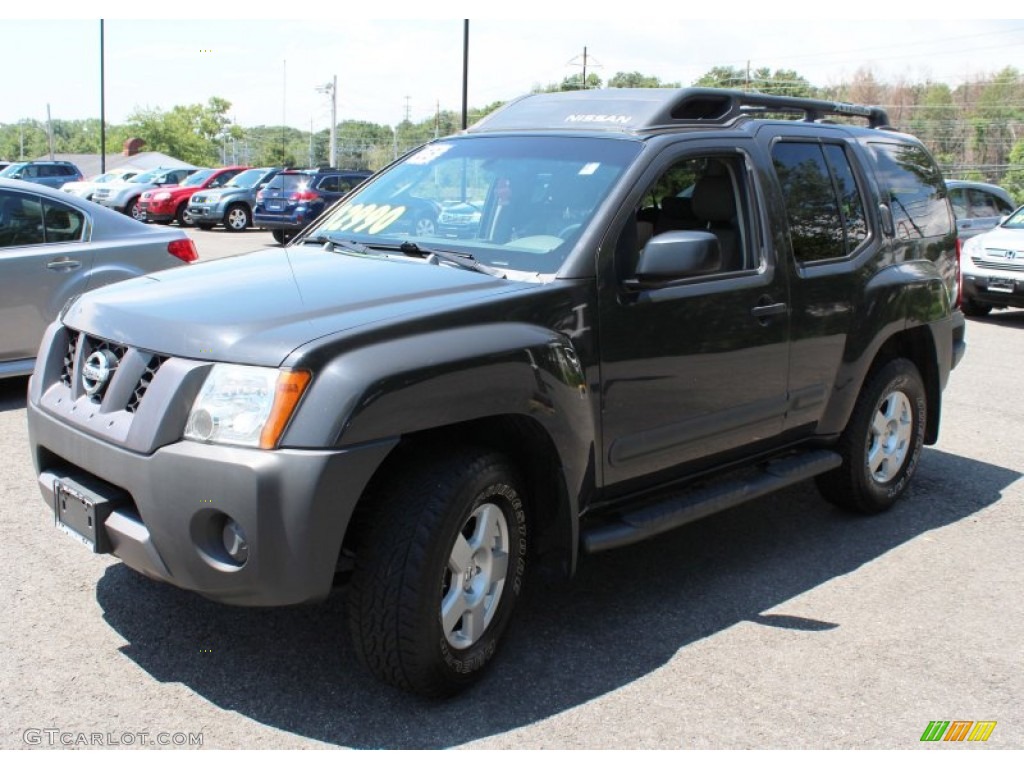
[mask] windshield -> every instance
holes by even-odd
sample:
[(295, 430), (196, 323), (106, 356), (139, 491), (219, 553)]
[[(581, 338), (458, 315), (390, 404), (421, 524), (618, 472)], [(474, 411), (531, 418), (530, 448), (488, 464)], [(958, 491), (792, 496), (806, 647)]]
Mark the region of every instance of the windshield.
[(10, 177), (15, 174), (20, 172), (28, 165), (23, 163), (19, 164), (16, 163), (9, 166), (1, 171), (0, 172), (0, 177)]
[(269, 170), (266, 168), (259, 168), (255, 169), (250, 169), (239, 174), (233, 178), (224, 185), (225, 188), (250, 188), (256, 186)]
[(184, 187), (193, 186), (198, 186), (202, 184), (214, 173), (214, 169), (206, 169), (196, 171), (187, 177), (181, 182), (180, 186)]
[(1024, 205), (1008, 216), (1002, 224), (1002, 227), (1010, 229), (1024, 229)]
[(136, 183), (151, 183), (156, 179), (164, 175), (168, 172), (166, 169), (156, 169), (139, 174), (131, 180)]
[(410, 240), (423, 249), (446, 249), (473, 256), (477, 261), (506, 270), (554, 274), (616, 180), (640, 150), (640, 143), (618, 139), (571, 137), (460, 137), (429, 144), (404, 159), (400, 164), (378, 176), (338, 208), (332, 210), (309, 236), (395, 246)]

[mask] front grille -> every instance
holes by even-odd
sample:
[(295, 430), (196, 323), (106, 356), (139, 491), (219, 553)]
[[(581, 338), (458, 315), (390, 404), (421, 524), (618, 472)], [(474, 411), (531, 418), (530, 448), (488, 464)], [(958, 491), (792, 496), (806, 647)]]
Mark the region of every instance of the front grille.
[(72, 386), (75, 355), (79, 334), (69, 334), (67, 344), (62, 363), (62, 370), (60, 378), (61, 383), (68, 388)]
[(1024, 258), (1019, 261), (993, 260), (988, 258), (972, 256), (972, 262), (977, 266), (992, 269), (1015, 271), (1024, 272)]
[(135, 413), (153, 379), (161, 366), (168, 359), (154, 354), (151, 358), (138, 382), (134, 388), (131, 396), (125, 408), (129, 413)]
[[(104, 405), (104, 410), (124, 410), (132, 414), (137, 411), (152, 381), (168, 358), (146, 351), (140, 350), (83, 333), (69, 331), (66, 346), (63, 353), (61, 371), (59, 379), (61, 384), (72, 391), (76, 398), (84, 396), (97, 405)], [(108, 372), (105, 380), (96, 388), (96, 372), (97, 365), (106, 367)], [(85, 375), (85, 367), (92, 356), (93, 362), (89, 377)], [(96, 357), (96, 352), (105, 358), (102, 362)], [(113, 391), (115, 400), (108, 402)], [(89, 388), (95, 389), (90, 395)]]

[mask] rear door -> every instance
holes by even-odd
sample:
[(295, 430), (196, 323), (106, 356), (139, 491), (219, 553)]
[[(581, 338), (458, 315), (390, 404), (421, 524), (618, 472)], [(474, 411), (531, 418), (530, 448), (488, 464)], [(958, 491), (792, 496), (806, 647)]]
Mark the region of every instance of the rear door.
[(0, 362), (34, 357), (46, 326), (55, 318), (68, 298), (86, 289), (92, 256), (88, 243), (82, 240), (87, 221), (83, 213), (63, 203), (16, 191), (0, 190)]

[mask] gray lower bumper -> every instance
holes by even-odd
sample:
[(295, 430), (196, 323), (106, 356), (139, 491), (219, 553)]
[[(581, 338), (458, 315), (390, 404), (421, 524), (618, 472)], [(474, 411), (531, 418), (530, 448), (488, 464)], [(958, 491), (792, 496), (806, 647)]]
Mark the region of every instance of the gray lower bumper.
[[(30, 441), (42, 495), (53, 509), (55, 482), (67, 477), (83, 487), (108, 485), (125, 492), (103, 524), (112, 553), (134, 569), (221, 602), (243, 605), (286, 605), (325, 598), (331, 587), (344, 533), (365, 485), (394, 444), (387, 441), (344, 450), (259, 450), (182, 441), (163, 447), (151, 455), (139, 455), (78, 431), (28, 403)], [(224, 552), (220, 534), (226, 516), (242, 527), (248, 544), (248, 558), (241, 567)]]

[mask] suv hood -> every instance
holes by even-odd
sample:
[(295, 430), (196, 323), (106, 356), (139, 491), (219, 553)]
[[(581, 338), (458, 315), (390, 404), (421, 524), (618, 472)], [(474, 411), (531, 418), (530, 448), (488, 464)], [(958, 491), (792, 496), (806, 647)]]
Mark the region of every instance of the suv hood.
[(532, 286), (456, 268), (386, 258), (358, 257), (307, 246), (288, 249), (272, 249), (156, 273), (90, 291), (74, 302), (61, 319), (67, 326), (104, 339), (175, 357), (278, 367), (294, 349), (323, 336), (410, 315), (422, 316)]

